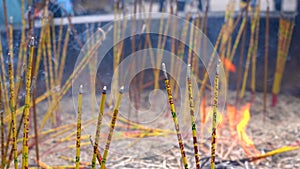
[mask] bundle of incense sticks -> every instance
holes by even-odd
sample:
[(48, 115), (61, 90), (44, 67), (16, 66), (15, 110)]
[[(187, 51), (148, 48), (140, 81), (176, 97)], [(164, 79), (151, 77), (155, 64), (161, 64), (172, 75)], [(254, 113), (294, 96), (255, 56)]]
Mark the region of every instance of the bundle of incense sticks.
[(279, 36), (278, 43), (276, 69), (273, 86), (272, 92), (273, 94), (272, 102), (272, 106), (275, 106), (277, 102), (277, 96), (280, 91), (280, 88), (283, 75), (285, 67), (285, 65), (289, 49), (294, 26), (294, 19), (280, 18), (279, 27)]
[(185, 151), (182, 136), (180, 130), (179, 124), (178, 121), (177, 114), (175, 110), (175, 105), (174, 105), (172, 93), (170, 85), (167, 74), (166, 69), (165, 63), (162, 63), (162, 69), (164, 73), (165, 79), (165, 83), (168, 96), (168, 99), (170, 107), (171, 112), (173, 119), (176, 132), (179, 146), (180, 147), (181, 155), (181, 156), (183, 163), (185, 169), (188, 169), (188, 165)]
[(251, 79), (252, 79), (251, 83), (251, 87), (253, 94), (255, 90), (255, 78), (256, 60), (256, 53), (257, 48), (258, 40), (257, 30), (259, 30), (259, 9), (260, 11), (259, 5), (255, 8), (256, 10), (251, 12), (251, 28), (250, 26), (251, 31), (250, 44), (249, 49), (247, 54), (246, 63), (246, 67), (244, 72), (242, 86), (240, 94), (240, 98), (243, 98), (245, 93), (246, 86), (249, 70), (250, 64), (250, 60), (252, 56), (252, 74)]

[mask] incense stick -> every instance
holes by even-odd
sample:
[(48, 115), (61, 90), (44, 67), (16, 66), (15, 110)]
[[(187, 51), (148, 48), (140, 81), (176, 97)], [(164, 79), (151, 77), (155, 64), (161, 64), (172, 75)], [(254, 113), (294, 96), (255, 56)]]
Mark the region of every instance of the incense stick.
[(76, 169), (79, 169), (80, 161), (80, 147), (81, 131), (81, 124), (82, 108), (82, 97), (83, 89), (83, 85), (80, 85), (79, 93), (78, 98), (78, 109), (77, 126), (77, 131), (76, 148), (76, 156), (75, 160), (76, 164)]
[[(100, 134), (102, 122), (102, 119), (104, 111), (105, 106), (106, 94), (106, 89), (107, 89), (105, 85), (103, 88), (101, 100), (100, 104), (100, 108), (98, 117), (97, 128), (95, 136), (95, 140), (93, 148), (94, 148), (94, 150), (92, 160), (92, 169), (94, 169), (96, 166), (96, 159), (98, 148), (98, 146)], [(101, 166), (101, 163), (100, 164)]]
[(17, 146), (16, 137), (17, 133), (16, 128), (16, 119), (15, 100), (15, 94), (14, 87), (15, 89), (14, 78), (14, 73), (13, 62), (14, 58), (13, 51), (13, 47), (12, 30), (13, 32), (12, 23), (12, 18), (11, 16), (10, 33), (10, 39), (9, 48), (10, 48), (8, 64), (9, 79), (10, 91), (10, 99), (11, 117), (11, 126), (13, 141), (14, 162), (15, 169), (18, 169), (18, 161)]
[(30, 106), (31, 84), (31, 78), (32, 64), (34, 52), (34, 37), (32, 37), (30, 43), (30, 52), (27, 66), (27, 70), (26, 87), (26, 95), (25, 99), (24, 118), (24, 122), (23, 141), (23, 145), (22, 162), (22, 168), (28, 168), (28, 143), (29, 125), (29, 112)]
[(191, 120), (192, 128), (193, 141), (194, 147), (194, 154), (195, 158), (196, 166), (197, 169), (200, 169), (200, 164), (198, 148), (197, 136), (196, 127), (195, 117), (194, 108), (193, 94), (192, 90), (191, 73), (191, 66), (189, 63), (187, 70), (187, 80), (188, 86), (190, 109)]
[(168, 96), (169, 104), (170, 104), (170, 108), (174, 123), (175, 128), (177, 135), (178, 143), (180, 148), (182, 159), (184, 166), (185, 169), (188, 169), (188, 165), (186, 156), (184, 148), (184, 146), (181, 134), (177, 117), (173, 100), (172, 92), (170, 86), (170, 85), (167, 74), (166, 69), (165, 63), (162, 63), (162, 68), (164, 73), (165, 79), (165, 83)]
[(219, 81), (219, 75), (220, 59), (216, 69), (216, 73), (214, 81), (214, 94), (213, 111), (212, 131), (211, 144), (211, 169), (214, 169), (215, 167), (215, 159), (216, 153), (215, 155), (216, 145), (216, 131), (217, 115), (218, 99)]
[(124, 90), (124, 86), (122, 86), (119, 91), (119, 92), (116, 104), (114, 110), (112, 118), (110, 125), (110, 129), (108, 137), (106, 141), (106, 145), (105, 148), (103, 155), (101, 167), (101, 169), (104, 169), (105, 168), (106, 160), (108, 153), (111, 141), (112, 141), (112, 137), (116, 123), (116, 122), (118, 115), (120, 105), (122, 97)]

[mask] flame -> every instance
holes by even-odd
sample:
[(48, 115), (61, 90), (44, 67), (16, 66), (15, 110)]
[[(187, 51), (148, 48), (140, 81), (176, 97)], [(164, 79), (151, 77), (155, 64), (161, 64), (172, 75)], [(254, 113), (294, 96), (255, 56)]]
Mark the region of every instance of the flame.
[(236, 127), (237, 131), (238, 138), (240, 142), (240, 143), (247, 155), (251, 155), (251, 151), (254, 153), (258, 153), (258, 152), (255, 147), (253, 140), (247, 135), (246, 130), (247, 127), (250, 120), (250, 102), (243, 107), (242, 108), (241, 114), (239, 122)]
[(236, 69), (233, 63), (226, 58), (223, 58), (223, 63), (225, 68), (231, 72), (236, 73)]
[(237, 109), (233, 106), (228, 105), (227, 108), (227, 114), (229, 125), (230, 132), (232, 139), (235, 139), (236, 135), (236, 129), (235, 131), (236, 125), (236, 115)]

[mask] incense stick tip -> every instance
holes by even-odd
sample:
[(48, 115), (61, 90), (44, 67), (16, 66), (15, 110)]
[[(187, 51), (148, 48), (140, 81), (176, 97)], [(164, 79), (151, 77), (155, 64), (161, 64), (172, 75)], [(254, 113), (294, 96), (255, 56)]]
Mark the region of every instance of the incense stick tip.
[(216, 74), (219, 74), (220, 64), (221, 64), (221, 60), (219, 58), (216, 69)]
[(10, 24), (14, 23), (13, 22), (13, 16), (10, 16)]
[(105, 94), (106, 94), (107, 88), (107, 86), (104, 86), (103, 89), (102, 93)]
[(190, 78), (191, 76), (191, 64), (188, 64), (187, 69), (187, 77)]
[(121, 86), (119, 90), (119, 91), (122, 95), (124, 91), (124, 86)]
[(34, 46), (34, 40), (35, 40), (34, 36), (32, 36), (30, 42), (30, 46)]
[(162, 63), (162, 69), (164, 73), (165, 78), (167, 79), (168, 78), (166, 70), (166, 66), (165, 63)]
[(79, 93), (82, 94), (83, 92), (83, 85), (81, 84), (79, 89)]

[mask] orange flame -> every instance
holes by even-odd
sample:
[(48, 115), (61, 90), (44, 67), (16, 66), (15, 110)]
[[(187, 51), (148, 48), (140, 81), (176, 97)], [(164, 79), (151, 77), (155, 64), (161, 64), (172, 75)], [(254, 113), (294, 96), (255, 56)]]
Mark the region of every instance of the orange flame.
[(223, 63), (225, 68), (231, 72), (236, 73), (236, 69), (233, 63), (226, 58), (223, 58)]
[(236, 125), (236, 113), (237, 111), (235, 107), (233, 106), (228, 105), (227, 108), (227, 113), (229, 125), (230, 132), (232, 139), (235, 139), (236, 133), (236, 129), (235, 131)]
[(242, 113), (240, 117), (239, 123), (237, 125), (236, 130), (237, 128), (237, 133), (239, 141), (247, 155), (252, 155), (251, 152), (252, 150), (252, 152), (257, 154), (258, 152), (255, 147), (253, 140), (247, 135), (246, 130), (247, 127), (250, 119), (250, 103), (247, 103), (242, 109)]

